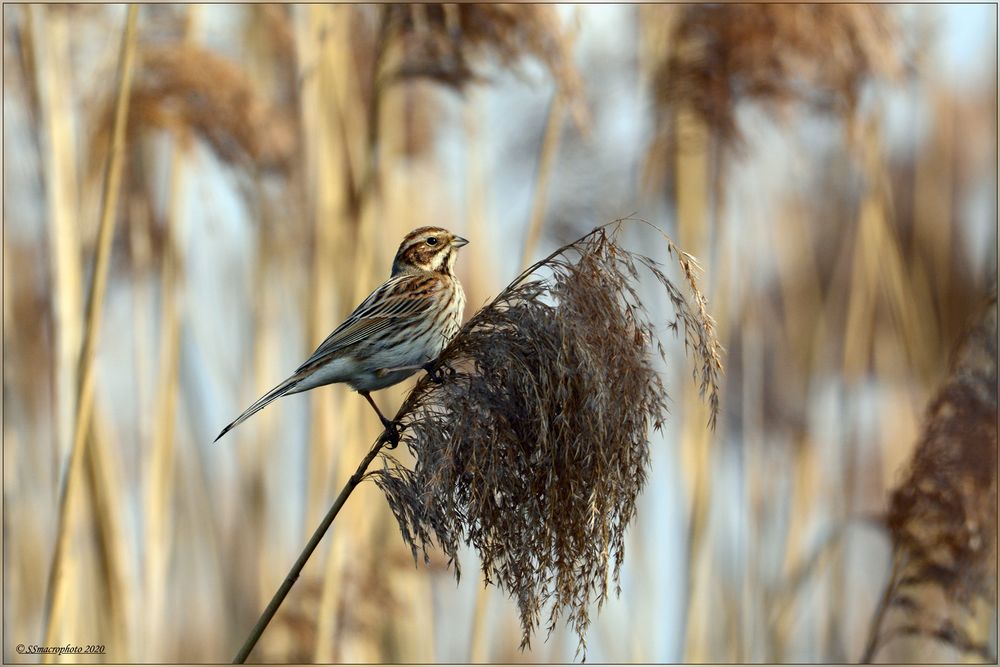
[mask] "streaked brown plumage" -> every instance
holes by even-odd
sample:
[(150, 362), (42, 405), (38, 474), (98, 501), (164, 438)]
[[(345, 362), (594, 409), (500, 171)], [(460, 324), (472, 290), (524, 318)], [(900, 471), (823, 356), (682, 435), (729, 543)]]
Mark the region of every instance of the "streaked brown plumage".
[(403, 240), (394, 259), (390, 278), (361, 303), (344, 322), (331, 333), (293, 375), (260, 398), (220, 433), (216, 440), (279, 397), (334, 383), (346, 383), (365, 397), (385, 424), (389, 424), (368, 393), (396, 384), (434, 360), (460, 327), (465, 301), (464, 292), (453, 271), (458, 249), (469, 242), (441, 228), (423, 227), (410, 232)]

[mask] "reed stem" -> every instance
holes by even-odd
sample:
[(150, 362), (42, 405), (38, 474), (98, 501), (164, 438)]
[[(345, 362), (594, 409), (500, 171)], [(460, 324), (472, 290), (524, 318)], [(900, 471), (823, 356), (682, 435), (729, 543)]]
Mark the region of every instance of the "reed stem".
[(126, 22), (121, 43), (119, 76), (111, 148), (108, 159), (93, 278), (86, 303), (86, 323), (77, 374), (78, 380), (76, 414), (73, 440), (68, 463), (61, 487), (56, 545), (49, 571), (43, 627), (46, 646), (58, 643), (55, 635), (63, 602), (62, 592), (64, 584), (63, 571), (70, 534), (69, 512), (73, 509), (70, 502), (83, 472), (84, 456), (93, 404), (94, 383), (93, 362), (99, 331), (103, 301), (106, 290), (112, 239), (114, 235), (115, 214), (121, 180), (127, 119), (136, 46), (137, 5), (132, 4), (128, 6)]
[(246, 660), (299, 576), (304, 567), (350, 495), (363, 479), (368, 467), (387, 442), (387, 431), (383, 433), (362, 460), (354, 474), (350, 477), (331, 507), (307, 543), (282, 583), (261, 615), (233, 660), (233, 664), (243, 664)]
[(73, 128), (72, 80), (69, 71), (68, 21), (63, 12), (42, 6), (28, 7), (27, 14), (37, 32), (30, 40), (35, 52), (35, 73), (41, 101), (40, 107), (44, 125), (44, 168), (47, 211), (48, 215), (51, 270), (54, 281), (53, 320), (56, 324), (54, 345), (56, 390), (55, 401), (56, 466), (53, 480), (59, 481), (60, 467), (71, 448), (75, 407), (76, 376), (82, 324), (80, 249), (78, 235), (78, 181), (75, 166), (76, 158)]
[(558, 151), (559, 141), (564, 118), (564, 105), (563, 92), (557, 89), (552, 98), (547, 116), (545, 132), (540, 154), (536, 184), (531, 216), (519, 266), (525, 266), (533, 255), (538, 243), (544, 221), (547, 195), (554, 158)]
[(887, 585), (884, 589), (870, 623), (864, 651), (859, 662), (865, 664), (872, 663), (881, 644), (883, 621), (896, 592), (896, 588), (902, 564), (900, 555), (896, 554), (893, 559)]

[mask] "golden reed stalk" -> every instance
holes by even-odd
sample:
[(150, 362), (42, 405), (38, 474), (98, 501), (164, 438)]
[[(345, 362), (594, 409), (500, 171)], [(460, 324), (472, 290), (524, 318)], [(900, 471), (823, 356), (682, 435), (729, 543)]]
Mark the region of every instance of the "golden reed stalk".
[(129, 5), (121, 46), (119, 76), (111, 150), (109, 154), (105, 181), (93, 280), (88, 295), (86, 311), (86, 325), (78, 370), (78, 390), (76, 416), (72, 449), (61, 489), (56, 544), (49, 572), (43, 626), (46, 645), (54, 645), (65, 605), (65, 581), (63, 573), (72, 522), (70, 515), (75, 491), (83, 472), (84, 456), (93, 404), (94, 379), (93, 374), (93, 359), (100, 327), (100, 319), (107, 283), (111, 245), (114, 233), (116, 207), (121, 180), (129, 99), (136, 48), (136, 29), (138, 6)]

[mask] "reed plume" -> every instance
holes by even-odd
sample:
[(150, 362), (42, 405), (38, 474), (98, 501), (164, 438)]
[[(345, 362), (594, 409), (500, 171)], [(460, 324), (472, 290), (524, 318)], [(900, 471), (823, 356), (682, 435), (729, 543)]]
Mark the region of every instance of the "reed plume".
[(432, 4), (394, 4), (385, 6), (383, 29), (386, 41), (400, 41), (404, 55), (398, 67), (387, 74), (392, 78), (426, 77), (460, 90), (468, 83), (484, 80), (485, 62), (494, 57), (502, 67), (514, 69), (525, 56), (539, 59), (557, 80), (565, 78), (570, 67), (556, 13), (553, 8), (545, 5), (495, 4)]
[(892, 8), (869, 5), (712, 5), (684, 5), (671, 32), (669, 54), (657, 65), (652, 75), (658, 127), (669, 129), (673, 123), (668, 121), (678, 108), (687, 107), (727, 142), (738, 143), (740, 138), (736, 117), (737, 106), (743, 102), (757, 102), (778, 113), (797, 103), (817, 110), (841, 113), (854, 111), (864, 83), (874, 78), (895, 78), (904, 71), (904, 59)]
[[(412, 471), (386, 453), (383, 468), (370, 473), (386, 497), (415, 558), (436, 541), (459, 576), (458, 547), (465, 540), (479, 552), (485, 580), (506, 590), (518, 603), (524, 649), (539, 625), (543, 606), (552, 603), (546, 626), (550, 634), (564, 611), (579, 639), (578, 652), (584, 652), (590, 602), (604, 603), (611, 583), (616, 590), (625, 550), (624, 536), (646, 478), (649, 456), (648, 427), (659, 429), (666, 418), (668, 395), (652, 362), (654, 354), (665, 355), (635, 290), (640, 267), (650, 272), (665, 290), (677, 315), (670, 328), (682, 328), (686, 347), (700, 366), (696, 373), (713, 419), (718, 411), (718, 379), (722, 368), (719, 345), (696, 283), (692, 260), (667, 240), (669, 253), (679, 261), (691, 292), (687, 297), (650, 258), (623, 249), (615, 239), (617, 228), (603, 227), (563, 247), (522, 274), (468, 322), (437, 362), (450, 375), (444, 383), (421, 378), (398, 412), (404, 442), (417, 460)], [(552, 273), (545, 279), (534, 277), (541, 269)]]
[[(237, 63), (193, 43), (179, 42), (171, 45), (144, 48), (131, 95), (132, 116), (129, 126), (129, 134), (135, 138), (151, 127), (175, 132), (189, 131), (207, 143), (220, 160), (248, 170), (287, 172), (298, 149), (298, 139), (291, 110), (264, 97), (246, 73)], [(98, 113), (94, 143), (90, 151), (94, 161), (100, 159), (102, 140), (111, 129), (111, 106), (105, 106)]]
[[(956, 348), (950, 375), (928, 407), (922, 435), (902, 481), (892, 492), (887, 522), (893, 545), (893, 570), (871, 629), (864, 661), (870, 661), (891, 638), (914, 635), (933, 638), (988, 660), (996, 661), (985, 640), (969, 630), (975, 618), (977, 599), (989, 609), (996, 609), (997, 505), (997, 303), (995, 294)], [(886, 621), (889, 608), (901, 610), (902, 621), (890, 629)], [(926, 591), (943, 594), (943, 603), (927, 604)]]
[[(469, 84), (490, 82), (489, 72), (505, 70), (518, 74), (524, 73), (520, 66), (526, 61), (537, 60), (547, 70), (578, 129), (586, 135), (592, 122), (584, 99), (582, 79), (573, 63), (571, 35), (562, 28), (557, 14), (551, 6), (524, 4), (467, 4), (429, 3), (425, 4), (388, 4), (378, 7), (373, 28), (363, 20), (367, 14), (355, 15), (359, 28), (351, 33), (359, 69), (372, 74), (361, 88), (368, 112), (368, 148), (373, 154), (378, 150), (380, 118), (385, 95), (394, 84), (430, 82), (463, 92)], [(403, 152), (411, 156), (425, 149), (434, 130), (429, 98), (409, 105), (406, 117), (407, 127)], [(411, 85), (402, 87), (404, 94), (415, 100), (419, 89)], [(372, 175), (368, 173), (362, 186), (363, 191), (370, 185)]]

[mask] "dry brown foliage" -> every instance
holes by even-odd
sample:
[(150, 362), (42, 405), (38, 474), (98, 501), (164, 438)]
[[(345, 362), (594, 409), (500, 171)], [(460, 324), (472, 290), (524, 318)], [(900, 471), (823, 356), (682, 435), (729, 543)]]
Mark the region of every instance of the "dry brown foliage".
[[(553, 7), (544, 5), (510, 4), (432, 4), (388, 4), (378, 8), (377, 26), (373, 32), (356, 40), (357, 44), (370, 44), (369, 53), (358, 59), (363, 68), (374, 64), (373, 88), (382, 92), (387, 84), (422, 81), (436, 83), (462, 92), (469, 83), (488, 83), (490, 67), (520, 73), (523, 61), (534, 59), (542, 63), (567, 101), (575, 123), (583, 132), (589, 128), (590, 121), (584, 98), (581, 77), (572, 63), (571, 37), (562, 27)], [(417, 104), (409, 102), (407, 142), (404, 148), (408, 155), (414, 155), (429, 144), (435, 112), (428, 97)], [(410, 86), (406, 89), (413, 99), (416, 88)], [(365, 98), (370, 98), (370, 90), (365, 90)]]
[[(130, 136), (150, 127), (175, 131), (187, 129), (208, 143), (221, 160), (246, 168), (258, 168), (265, 170), (286, 170), (296, 151), (297, 137), (293, 119), (263, 98), (244, 71), (235, 63), (207, 49), (194, 45), (178, 43), (144, 49), (131, 98)], [(109, 110), (99, 115), (97, 137), (105, 136), (110, 120)], [(96, 146), (105, 144), (99, 140)]]
[[(467, 323), (439, 359), (439, 368), (447, 369), (447, 378), (439, 384), (422, 377), (398, 412), (404, 441), (417, 460), (412, 470), (386, 454), (383, 469), (371, 473), (386, 496), (415, 557), (435, 539), (460, 575), (457, 557), (460, 542), (467, 541), (478, 551), (486, 581), (501, 587), (517, 601), (522, 627), (522, 648), (528, 646), (545, 604), (551, 604), (547, 627), (550, 633), (563, 611), (579, 638), (578, 650), (584, 650), (590, 602), (604, 603), (610, 581), (617, 585), (624, 554), (626, 529), (645, 481), (649, 457), (648, 427), (659, 428), (666, 416), (668, 395), (652, 363), (655, 352), (665, 355), (635, 290), (642, 266), (664, 287), (677, 316), (668, 326), (682, 329), (686, 346), (694, 355), (702, 392), (711, 407), (713, 422), (718, 409), (718, 381), (722, 368), (719, 345), (696, 284), (692, 260), (667, 240), (670, 255), (678, 259), (692, 293), (688, 296), (667, 278), (655, 260), (623, 249), (615, 239), (619, 224), (611, 223), (566, 246), (524, 272)], [(542, 269), (552, 274), (546, 278), (536, 277)]]
[(496, 58), (503, 67), (513, 68), (523, 57), (534, 57), (544, 63), (557, 80), (565, 77), (569, 66), (556, 13), (552, 6), (525, 4), (394, 4), (385, 6), (384, 29), (386, 39), (399, 38), (402, 42), (404, 57), (399, 67), (390, 74), (399, 77), (427, 77), (459, 89), (470, 82), (484, 79), (482, 68), (484, 61), (491, 57)]
[(776, 111), (794, 102), (824, 111), (846, 112), (854, 109), (864, 83), (874, 77), (896, 77), (903, 71), (897, 31), (890, 7), (858, 4), (813, 5), (795, 4), (724, 4), (702, 5), (694, 4), (683, 7), (671, 34), (669, 56), (658, 65), (654, 74), (654, 95), (660, 127), (671, 125), (665, 121), (682, 106), (691, 109), (725, 140), (739, 140), (735, 109), (740, 102), (751, 101), (767, 105)]
[[(923, 433), (905, 477), (892, 493), (888, 522), (897, 564), (886, 593), (886, 605), (904, 609), (908, 620), (903, 626), (891, 629), (876, 628), (869, 653), (895, 635), (917, 635), (935, 638), (961, 649), (995, 660), (988, 648), (966, 633), (962, 613), (974, 614), (972, 604), (979, 597), (992, 609), (996, 604), (997, 530), (997, 302), (995, 296), (957, 348), (950, 376), (928, 408)], [(949, 604), (926, 608), (918, 592), (929, 587), (940, 590)]]

